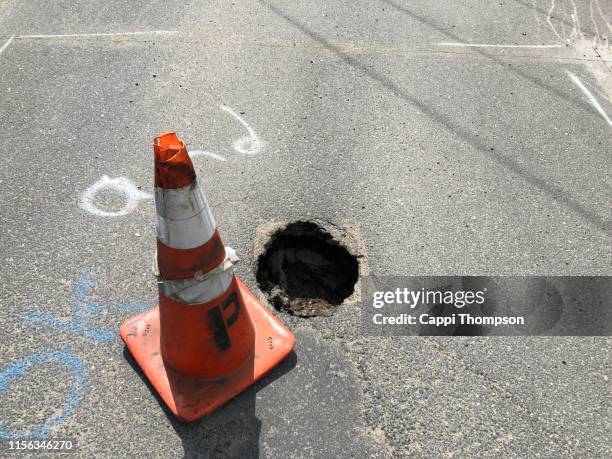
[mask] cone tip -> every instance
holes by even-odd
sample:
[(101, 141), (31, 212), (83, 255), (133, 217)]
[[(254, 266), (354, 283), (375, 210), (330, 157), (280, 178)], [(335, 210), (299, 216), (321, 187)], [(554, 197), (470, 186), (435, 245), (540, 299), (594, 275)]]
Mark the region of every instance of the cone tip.
[(175, 132), (165, 132), (154, 138), (153, 142), (155, 162), (155, 186), (168, 189), (180, 188), (191, 184), (195, 177), (195, 172), (191, 161), (184, 144), (178, 137)]

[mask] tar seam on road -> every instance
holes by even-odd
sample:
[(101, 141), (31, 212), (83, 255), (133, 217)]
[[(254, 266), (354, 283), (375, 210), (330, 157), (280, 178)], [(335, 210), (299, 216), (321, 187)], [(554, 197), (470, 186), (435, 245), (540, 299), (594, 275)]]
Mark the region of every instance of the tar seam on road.
[[(607, 235), (611, 234), (610, 222), (593, 211), (568, 194), (561, 186), (546, 181), (526, 168), (510, 157), (496, 153), (489, 154), (489, 147), (473, 133), (459, 125), (445, 114), (429, 106), (396, 84), (392, 79), (373, 70), (354, 57), (340, 49), (320, 34), (311, 30), (302, 23), (291, 17), (275, 5), (265, 0), (258, 0), (261, 4), (311, 38), (320, 43), (327, 49), (352, 67), (363, 72), (396, 96), (406, 101), (447, 129), (467, 142), (484, 155), (521, 178), (528, 183), (575, 213)], [(556, 94), (561, 95), (563, 99), (567, 101), (567, 95), (560, 93), (556, 89), (550, 88)], [(380, 0), (386, 3), (399, 9), (393, 2), (386, 0)], [(532, 78), (514, 70), (520, 75), (535, 83)], [(487, 54), (483, 54), (499, 64), (498, 60)], [(578, 107), (585, 110), (581, 103), (574, 103)], [(546, 88), (549, 87), (538, 82), (538, 86)], [(419, 17), (413, 16), (422, 22)]]
[[(562, 91), (515, 67), (509, 67), (500, 59), (494, 55), (479, 48), (474, 48), (477, 53), (487, 58), (501, 66), (503, 68), (525, 79), (535, 85), (555, 95), (573, 105), (580, 110), (587, 111), (587, 107), (583, 104), (569, 98)], [(452, 33), (447, 30), (442, 28), (404, 6), (399, 5), (392, 0), (378, 0), (388, 5), (400, 12), (428, 27), (457, 42), (462, 42), (461, 37)]]

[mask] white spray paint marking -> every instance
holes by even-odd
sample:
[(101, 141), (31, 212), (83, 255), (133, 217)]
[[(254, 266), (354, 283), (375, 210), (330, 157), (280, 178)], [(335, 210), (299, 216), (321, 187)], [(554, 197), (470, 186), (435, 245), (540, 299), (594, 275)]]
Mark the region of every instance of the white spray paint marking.
[(552, 30), (559, 39), (563, 39), (562, 38), (556, 30), (551, 20), (553, 11), (554, 11), (555, 7), (555, 0), (551, 0), (551, 6), (546, 18), (547, 22)]
[(539, 45), (523, 45), (501, 44), (478, 44), (470, 43), (448, 42), (441, 42), (435, 44), (438, 46), (461, 47), (495, 48), (562, 48), (566, 45), (561, 44)]
[(570, 16), (572, 20), (572, 30), (570, 33), (569, 40), (570, 42), (574, 40), (578, 37), (578, 23), (577, 16), (575, 13), (571, 13)]
[(14, 38), (15, 37), (10, 37), (0, 48), (0, 54), (10, 45)]
[(199, 156), (207, 156), (220, 161), (227, 161), (227, 159), (223, 156), (212, 152), (200, 150), (197, 150), (189, 152), (189, 156), (193, 159)]
[(593, 40), (593, 46), (596, 47), (598, 42), (598, 38), (600, 35), (598, 26), (594, 16), (593, 1), (594, 0), (591, 0), (589, 5), (591, 22), (594, 26), (595, 30), (595, 36)]
[(234, 111), (230, 108), (221, 104), (220, 108), (238, 120), (246, 129), (249, 135), (240, 138), (233, 142), (233, 146), (236, 151), (240, 153), (250, 155), (259, 153), (265, 146), (265, 142), (261, 141), (257, 135), (247, 122), (243, 119)]
[(155, 31), (146, 31), (126, 32), (104, 33), (91, 33), (69, 34), (24, 35), (13, 37), (16, 39), (43, 39), (66, 38), (85, 38), (125, 36), (150, 35), (162, 35), (166, 34), (171, 35), (178, 34), (178, 31), (174, 30), (159, 30)]
[[(578, 27), (576, 14), (574, 12), (570, 12), (568, 13), (564, 8), (563, 13), (564, 13), (564, 17), (567, 21), (568, 14), (571, 20), (572, 28), (569, 34), (569, 37), (567, 41), (570, 42), (574, 41), (578, 36)], [(564, 34), (565, 36), (565, 31)]]
[[(550, 0), (550, 8), (546, 17), (547, 22), (550, 29), (558, 38), (569, 44), (574, 44), (581, 40), (585, 41), (590, 38), (594, 46), (599, 44), (605, 48), (610, 49), (611, 44), (603, 33), (606, 26), (612, 32), (612, 27), (603, 12), (600, 5), (599, 0), (589, 0), (589, 14), (580, 18), (575, 0), (568, 0), (558, 4), (557, 5), (556, 0)], [(601, 32), (595, 15), (600, 15), (602, 22), (606, 24)], [(572, 27), (570, 32), (566, 34), (565, 22), (571, 22)], [(581, 20), (586, 25), (584, 30), (582, 29)], [(553, 22), (553, 17), (556, 18), (557, 27)], [(595, 12), (594, 2), (597, 7), (597, 12)], [(561, 27), (561, 34), (556, 28)], [(591, 23), (593, 31), (589, 31)], [(592, 37), (586, 37), (592, 35)]]
[(542, 22), (537, 12), (537, 9), (536, 0), (531, 0), (532, 6), (531, 10), (533, 16), (536, 23), (536, 40), (540, 42), (540, 33), (542, 26)]
[[(120, 177), (112, 179), (105, 175), (82, 194), (80, 207), (94, 215), (105, 217), (117, 217), (126, 215), (136, 209), (140, 200), (150, 199), (154, 196), (140, 190), (128, 179), (124, 177)], [(112, 190), (124, 194), (126, 201), (123, 207), (117, 211), (108, 211), (98, 208), (94, 202), (96, 194), (104, 190)]]
[(606, 24), (607, 28), (612, 32), (612, 24), (609, 23), (607, 19), (602, 10), (600, 5), (599, 0), (595, 0), (596, 3), (599, 11), (600, 15)]
[(566, 42), (569, 43), (571, 39), (567, 38), (566, 25), (569, 21), (568, 20), (568, 15), (566, 10), (565, 9), (565, 4), (563, 3), (562, 17), (558, 18), (560, 19), (560, 23), (561, 31), (562, 36), (566, 38)]
[(569, 41), (574, 41), (580, 38), (584, 40), (584, 36), (581, 29), (578, 14), (577, 7), (574, 1), (570, 0), (573, 10), (570, 14), (573, 26)]
[(606, 121), (608, 125), (612, 126), (612, 122), (597, 100), (576, 75), (569, 71), (566, 71), (571, 80), (580, 88), (587, 98), (591, 104)]
[[(584, 67), (593, 75), (605, 95), (604, 99), (612, 100), (612, 44), (606, 35), (606, 26), (611, 30), (609, 21), (603, 13), (599, 0), (587, 0), (580, 2), (573, 0), (549, 0), (550, 7), (546, 16), (547, 25), (558, 38), (567, 44), (566, 49), (567, 57), (579, 60)], [(577, 5), (581, 5), (584, 14), (580, 16)], [(569, 25), (566, 31), (565, 23)]]
[(573, 6), (573, 11), (572, 18), (575, 24), (577, 31), (577, 37), (579, 36), (580, 38), (584, 40), (585, 38), (580, 26), (579, 18), (578, 16), (577, 7), (574, 1), (575, 0), (571, 0), (571, 2)]

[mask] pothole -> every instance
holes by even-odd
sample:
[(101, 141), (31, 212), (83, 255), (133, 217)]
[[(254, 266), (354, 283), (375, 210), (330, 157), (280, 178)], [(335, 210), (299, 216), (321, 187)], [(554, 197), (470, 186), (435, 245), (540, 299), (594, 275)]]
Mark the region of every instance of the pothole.
[(301, 317), (323, 316), (331, 315), (337, 307), (354, 293), (356, 284), (359, 278), (359, 264), (358, 257), (352, 253), (333, 235), (319, 224), (308, 221), (300, 221), (285, 225), (272, 233), (257, 261), (257, 282), (269, 300), (276, 308)]

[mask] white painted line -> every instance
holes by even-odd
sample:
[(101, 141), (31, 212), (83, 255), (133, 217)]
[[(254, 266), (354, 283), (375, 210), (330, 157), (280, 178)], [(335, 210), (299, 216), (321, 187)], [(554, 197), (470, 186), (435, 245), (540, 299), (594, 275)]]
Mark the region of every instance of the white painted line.
[[(593, 0), (591, 0), (589, 5), (590, 11), (590, 18), (595, 30), (594, 29), (595, 34), (594, 43), (595, 44), (599, 41), (599, 29), (594, 17)], [(595, 50), (595, 46), (594, 45), (594, 48)]]
[(577, 7), (574, 1), (575, 0), (570, 0), (572, 4), (573, 8), (573, 13), (571, 14), (572, 20), (574, 23), (574, 27), (573, 31), (575, 35), (574, 35), (577, 39), (579, 35), (582, 40), (586, 39), (585, 38), (582, 32), (579, 20), (577, 9)]
[(488, 48), (562, 48), (566, 46), (562, 44), (538, 45), (517, 45), (495, 44), (477, 44), (469, 43), (447, 42), (436, 43), (437, 46), (462, 47)]
[(105, 37), (124, 36), (147, 35), (164, 35), (162, 34), (173, 35), (178, 34), (178, 31), (174, 30), (158, 30), (156, 31), (146, 31), (126, 32), (104, 33), (93, 33), (71, 34), (58, 34), (36, 35), (24, 35), (13, 37), (16, 39), (42, 39), (65, 38), (82, 38)]
[(14, 38), (15, 37), (10, 37), (0, 48), (0, 54), (10, 45)]
[[(120, 177), (112, 179), (104, 174), (97, 182), (92, 185), (82, 194), (81, 198), (80, 207), (92, 214), (103, 217), (117, 217), (126, 215), (136, 209), (140, 200), (152, 199), (152, 195), (142, 191), (128, 179), (125, 177)], [(111, 190), (123, 194), (126, 200), (124, 206), (120, 209), (116, 211), (109, 211), (99, 208), (95, 203), (95, 198), (98, 192), (105, 190)]]
[(579, 87), (586, 96), (591, 104), (606, 121), (612, 127), (612, 122), (597, 100), (576, 75), (569, 71), (566, 71), (571, 80)]
[(250, 155), (259, 153), (266, 145), (266, 142), (262, 141), (248, 123), (233, 110), (229, 107), (225, 105), (221, 105), (220, 108), (229, 114), (244, 126), (248, 133), (248, 136), (244, 136), (234, 141), (233, 146), (236, 151), (240, 153)]
[(559, 39), (562, 39), (552, 23), (552, 14), (555, 8), (555, 0), (551, 0), (551, 7), (548, 13), (546, 18), (549, 25), (552, 30)]
[(600, 5), (599, 0), (595, 0), (596, 3), (601, 17), (604, 21), (605, 22), (608, 29), (612, 32), (612, 24), (607, 20), (606, 16), (603, 12)]
[(220, 161), (227, 161), (227, 159), (223, 156), (216, 153), (202, 150), (194, 150), (196, 151), (191, 151), (188, 153), (191, 158), (195, 158), (199, 156), (207, 156)]

